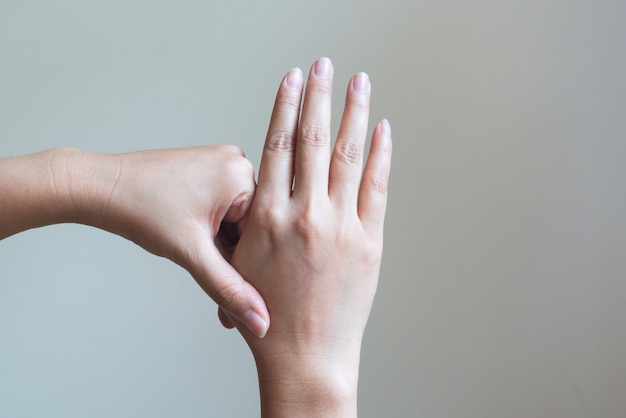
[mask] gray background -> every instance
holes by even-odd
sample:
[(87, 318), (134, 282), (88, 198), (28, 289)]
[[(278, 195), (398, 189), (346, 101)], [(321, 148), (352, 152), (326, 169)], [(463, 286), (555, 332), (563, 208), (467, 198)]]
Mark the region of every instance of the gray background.
[[(620, 0), (452, 1), (98, 1), (0, 1), (0, 155), (9, 156), (65, 145), (93, 151), (113, 152), (225, 142), (239, 144), (257, 167), (276, 88), (284, 72), (297, 65), (307, 70), (318, 56), (331, 56), (336, 68), (334, 115), (338, 122), (347, 80), (353, 72), (368, 71), (373, 83), (372, 124), (386, 116), (394, 129), (395, 149), (380, 287), (364, 343), (359, 401), (361, 417), (625, 417), (626, 405), (626, 3)], [(213, 303), (182, 269), (115, 236), (83, 226), (63, 225), (31, 231), (0, 241), (0, 417), (239, 417), (259, 415), (254, 363), (239, 335), (219, 327)]]

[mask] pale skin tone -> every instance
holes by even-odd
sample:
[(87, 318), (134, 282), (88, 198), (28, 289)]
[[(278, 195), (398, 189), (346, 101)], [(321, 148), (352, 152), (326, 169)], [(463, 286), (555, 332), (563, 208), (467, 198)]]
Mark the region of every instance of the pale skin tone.
[(294, 68), (281, 81), (265, 143), (256, 189), (252, 167), (238, 147), (224, 145), (110, 155), (89, 153), (67, 148), (0, 160), (0, 240), (30, 228), (71, 221), (94, 226), (130, 239), (150, 252), (168, 258), (187, 269), (203, 289), (218, 303), (220, 320), (226, 327), (238, 327), (255, 357), (258, 371), (262, 417), (357, 417), (357, 388), (361, 342), (376, 290), (382, 254), (383, 230), (392, 147), (390, 126), (386, 119), (375, 126), (368, 155), (364, 157), (369, 115), (370, 81), (363, 72), (350, 78), (340, 131), (333, 146), (330, 135), (330, 109), (333, 69), (329, 59), (320, 59), (312, 66), (304, 92), (303, 72)]
[(260, 294), (226, 262), (215, 243), (220, 242), (219, 229), (222, 221), (237, 223), (246, 215), (255, 191), (253, 168), (238, 147), (229, 144), (203, 147), (149, 151), (112, 155), (90, 153), (68, 148), (61, 148), (18, 157), (0, 159), (0, 240), (27, 229), (53, 224), (72, 222), (94, 226), (130, 239), (150, 252), (170, 259), (189, 271), (196, 281), (223, 309), (241, 320), (258, 336), (264, 335), (269, 325), (269, 315)]
[[(357, 417), (357, 387), (361, 342), (376, 290), (382, 254), (383, 226), (392, 149), (390, 128), (386, 119), (375, 127), (368, 156), (363, 171), (364, 149), (369, 116), (370, 82), (366, 74), (357, 74), (349, 82), (345, 108), (337, 139), (331, 152), (330, 109), (333, 69), (329, 59), (320, 59), (311, 68), (299, 118), (303, 79), (300, 70), (289, 71), (281, 83), (264, 148), (256, 193), (246, 225), (231, 260), (232, 264), (263, 295), (272, 318), (272, 326), (264, 339), (258, 339), (233, 319), (253, 352), (259, 372), (262, 417)], [(228, 327), (230, 320), (222, 314), (222, 320)]]

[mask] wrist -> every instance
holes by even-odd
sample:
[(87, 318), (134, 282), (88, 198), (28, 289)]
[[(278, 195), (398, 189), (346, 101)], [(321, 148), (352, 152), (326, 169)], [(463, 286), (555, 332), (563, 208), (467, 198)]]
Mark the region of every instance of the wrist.
[(357, 396), (359, 357), (359, 352), (344, 360), (327, 356), (320, 356), (313, 354), (298, 354), (275, 352), (271, 354), (255, 355), (260, 387), (262, 417), (349, 417), (357, 417)]
[(92, 226), (101, 227), (111, 197), (119, 175), (119, 164), (115, 163), (116, 155), (98, 154), (65, 147), (55, 149), (50, 151), (51, 187), (56, 195), (56, 199), (62, 208), (63, 218), (60, 222), (78, 223)]

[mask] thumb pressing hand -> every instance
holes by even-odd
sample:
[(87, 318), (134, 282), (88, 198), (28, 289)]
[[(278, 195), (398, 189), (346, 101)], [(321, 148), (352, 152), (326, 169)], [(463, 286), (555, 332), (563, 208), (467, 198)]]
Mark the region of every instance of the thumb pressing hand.
[(112, 189), (104, 188), (102, 204), (92, 198), (87, 203), (98, 206), (94, 212), (100, 214), (88, 223), (126, 237), (150, 252), (170, 259), (186, 269), (203, 289), (224, 311), (244, 324), (257, 336), (264, 337), (269, 325), (269, 315), (262, 297), (228, 262), (235, 241), (231, 242), (224, 225), (243, 225), (255, 193), (254, 169), (239, 147), (226, 145), (147, 151), (113, 156), (107, 159), (114, 168), (110, 170)]

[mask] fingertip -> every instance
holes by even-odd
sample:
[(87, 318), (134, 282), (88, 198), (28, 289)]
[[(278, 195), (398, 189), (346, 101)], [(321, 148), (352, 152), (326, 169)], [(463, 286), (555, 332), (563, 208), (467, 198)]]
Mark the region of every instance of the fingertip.
[(351, 84), (353, 91), (364, 94), (370, 94), (371, 90), (371, 83), (368, 74), (364, 72), (360, 72), (353, 76), (351, 80), (352, 84)]
[(328, 78), (332, 77), (333, 73), (333, 66), (331, 60), (327, 57), (321, 57), (313, 64), (312, 68), (312, 72), (316, 77), (323, 78)]
[(377, 125), (374, 131), (370, 152), (376, 152), (391, 153), (392, 149), (392, 132), (391, 125), (388, 119), (382, 119)]
[[(253, 334), (259, 338), (264, 338), (267, 333), (269, 327), (268, 322), (260, 315), (252, 309), (250, 309), (239, 319)], [(229, 314), (220, 307), (218, 307), (218, 317), (221, 323), (225, 328), (230, 329), (235, 328), (235, 325)]]
[(391, 125), (388, 119), (385, 118), (380, 121), (376, 126), (374, 130), (374, 132), (373, 139), (378, 140), (380, 136), (380, 138), (384, 138), (391, 139), (392, 133)]
[(390, 123), (388, 119), (383, 119), (380, 123), (381, 134), (385, 137), (391, 139), (392, 135), (392, 132)]
[[(253, 334), (261, 337), (265, 335), (269, 327), (269, 313), (262, 295), (234, 269), (232, 265), (222, 256), (213, 242), (209, 241), (205, 243), (202, 256), (195, 258), (193, 264), (185, 266), (202, 288), (217, 304), (230, 321), (222, 321), (225, 326), (231, 323), (241, 323), (250, 330)], [(221, 321), (224, 319), (222, 314), (218, 314)]]
[(269, 328), (269, 323), (258, 313), (255, 310), (251, 309), (244, 313), (240, 319), (245, 326), (255, 335), (259, 338), (264, 338)]
[(285, 75), (284, 82), (286, 86), (292, 88), (297, 89), (302, 88), (303, 84), (303, 77), (302, 70), (296, 67), (292, 69)]
[(366, 163), (360, 190), (358, 208), (359, 216), (367, 228), (381, 232), (382, 225), (384, 218), (391, 165), (392, 147), (390, 122), (384, 118), (375, 128), (368, 158)]

